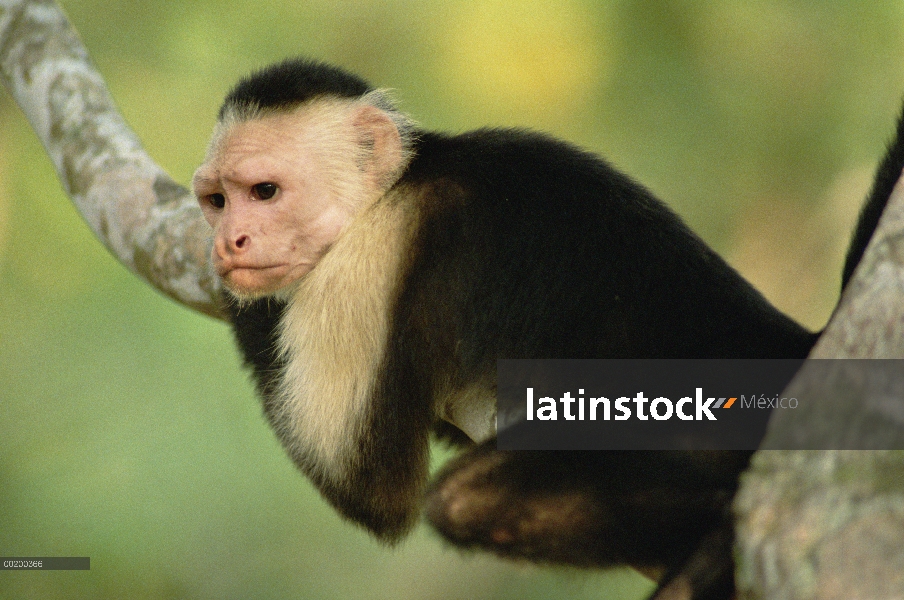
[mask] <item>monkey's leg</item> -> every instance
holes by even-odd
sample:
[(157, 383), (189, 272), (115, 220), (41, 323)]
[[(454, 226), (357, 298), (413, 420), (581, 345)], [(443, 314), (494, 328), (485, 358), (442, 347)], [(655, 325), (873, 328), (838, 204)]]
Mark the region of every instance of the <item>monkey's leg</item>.
[[(444, 468), (428, 493), (426, 510), (428, 519), (443, 535), (458, 546), (488, 550), (505, 557), (521, 558), (536, 562), (601, 567), (627, 564), (648, 572), (668, 573), (664, 583), (678, 580), (702, 542), (723, 530), (739, 475), (746, 466), (750, 453), (726, 452), (576, 452), (498, 451), (494, 439), (455, 459)], [(728, 567), (706, 571), (731, 573), (731, 552), (722, 557)]]

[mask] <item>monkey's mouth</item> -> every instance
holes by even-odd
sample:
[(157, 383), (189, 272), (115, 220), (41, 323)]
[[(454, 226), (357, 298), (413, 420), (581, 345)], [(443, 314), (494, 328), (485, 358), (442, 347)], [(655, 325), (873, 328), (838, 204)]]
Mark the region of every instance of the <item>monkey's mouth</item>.
[(287, 272), (291, 267), (287, 264), (265, 265), (252, 265), (230, 264), (225, 264), (221, 263), (217, 268), (217, 272), (220, 277), (224, 279), (235, 273), (247, 272), (252, 273), (270, 273), (282, 271)]
[(290, 265), (284, 264), (274, 265), (253, 266), (247, 265), (221, 265), (217, 270), (218, 274), (228, 289), (245, 294), (258, 294), (265, 295), (276, 291), (286, 286), (294, 280), (290, 275), (292, 270)]

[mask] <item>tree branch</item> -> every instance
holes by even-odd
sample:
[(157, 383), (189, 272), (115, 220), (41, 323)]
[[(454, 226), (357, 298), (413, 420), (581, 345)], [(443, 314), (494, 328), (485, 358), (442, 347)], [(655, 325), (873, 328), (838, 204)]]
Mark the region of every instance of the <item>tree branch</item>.
[(124, 265), (166, 295), (195, 310), (218, 317), (220, 284), (208, 261), (211, 234), (191, 193), (175, 182), (147, 155), (133, 131), (125, 123), (87, 52), (59, 6), (49, 0), (0, 0), (0, 78), (26, 115), (52, 161), (65, 190), (95, 234)]
[[(737, 582), (741, 598), (759, 599), (820, 600), (855, 598), (900, 598), (904, 587), (904, 453), (880, 448), (904, 448), (904, 401), (898, 361), (875, 377), (853, 359), (904, 359), (904, 184), (900, 178), (876, 231), (827, 328), (811, 354), (810, 359), (849, 359), (829, 361), (808, 361), (782, 396), (801, 398), (800, 410), (775, 410), (762, 448), (802, 448), (789, 451), (760, 450), (756, 455), (735, 502), (738, 564)], [(877, 448), (871, 451), (832, 450), (812, 451), (804, 448), (858, 448)]]

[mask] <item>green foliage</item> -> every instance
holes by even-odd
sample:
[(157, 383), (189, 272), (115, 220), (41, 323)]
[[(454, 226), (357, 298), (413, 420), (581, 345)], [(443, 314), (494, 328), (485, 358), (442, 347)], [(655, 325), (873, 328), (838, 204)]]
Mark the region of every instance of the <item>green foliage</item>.
[[(220, 99), (238, 76), (286, 55), (305, 54), (344, 66), (397, 91), (404, 107), (425, 126), (458, 131), (487, 124), (538, 127), (599, 152), (652, 188), (783, 308), (819, 327), (833, 304), (847, 234), (904, 92), (904, 12), (896, 0), (829, 1), (727, 0), (508, 2), (381, 0), (350, 2), (83, 0), (63, 3), (128, 118), (154, 157), (184, 183), (201, 159)], [(0, 396), (0, 555), (89, 555), (91, 572), (0, 573), (0, 598), (640, 598), (650, 587), (639, 578), (524, 570), (487, 557), (461, 557), (422, 528), (398, 549), (388, 551), (336, 517), (289, 463), (267, 429), (224, 326), (171, 304), (131, 276), (101, 249), (63, 195), (42, 150), (7, 95), (0, 96)]]

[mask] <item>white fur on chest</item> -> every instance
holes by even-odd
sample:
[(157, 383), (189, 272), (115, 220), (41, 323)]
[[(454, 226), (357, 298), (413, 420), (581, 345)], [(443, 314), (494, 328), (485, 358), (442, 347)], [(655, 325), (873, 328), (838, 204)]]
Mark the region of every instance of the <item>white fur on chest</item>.
[[(290, 298), (281, 323), (279, 342), (286, 366), (275, 399), (277, 433), (294, 460), (317, 476), (336, 482), (344, 480), (360, 454), (375, 385), (386, 353), (393, 312), (411, 243), (416, 216), (408, 205), (385, 198), (356, 218), (315, 268), (302, 280)], [(495, 436), (496, 402), (488, 386), (475, 384), (463, 390), (444, 393), (433, 408), (438, 416), (454, 424), (477, 442)]]
[(355, 219), (313, 271), (302, 280), (290, 301), (281, 324), (280, 345), (286, 361), (284, 375), (277, 397), (279, 420), (284, 431), (277, 432), (294, 458), (329, 479), (342, 479), (358, 453), (375, 381), (386, 350), (391, 314), (398, 291), (403, 263), (408, 252), (414, 219), (403, 203), (388, 202), (385, 198)]

